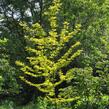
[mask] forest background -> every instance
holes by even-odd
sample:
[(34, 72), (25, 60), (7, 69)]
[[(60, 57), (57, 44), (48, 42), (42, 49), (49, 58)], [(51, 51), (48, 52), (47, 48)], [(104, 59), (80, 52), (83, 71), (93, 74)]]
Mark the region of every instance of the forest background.
[[(109, 0), (45, 0), (0, 0), (0, 109), (38, 109), (102, 109), (109, 109)], [(53, 87), (52, 86), (53, 90), (51, 90), (51, 87), (46, 87), (49, 83), (46, 85), (43, 79), (46, 77), (43, 72), (46, 72), (47, 68), (56, 65), (51, 62), (53, 56), (57, 56), (53, 61), (55, 64), (56, 59), (60, 61), (54, 68), (52, 72), (56, 73), (53, 79), (52, 84), (59, 82), (58, 84)], [(48, 60), (47, 61), (45, 57), (34, 59), (40, 62), (40, 66), (39, 63), (33, 64), (34, 60), (31, 61), (30, 65), (32, 69), (31, 72), (33, 73), (27, 73), (27, 69), (31, 70), (24, 64), (29, 64), (27, 58), (41, 55), (38, 51), (44, 51), (46, 46), (48, 51), (43, 53), (43, 56), (46, 56)], [(57, 96), (61, 90), (58, 89), (63, 89), (60, 94), (61, 97), (66, 96), (72, 100), (62, 103), (51, 102), (55, 98), (59, 100), (59, 97)], [(51, 42), (44, 44), (45, 39), (43, 37), (48, 35), (52, 37)], [(41, 77), (37, 79), (36, 76), (37, 72), (40, 72), (44, 75), (44, 78)], [(61, 47), (59, 41), (52, 42), (57, 39), (62, 41), (62, 46)], [(33, 66), (37, 65), (38, 71), (33, 70)], [(38, 82), (44, 83), (43, 87), (40, 85), (41, 88), (39, 88)], [(53, 50), (59, 48), (59, 52), (54, 53)], [(58, 59), (65, 56), (64, 61)], [(66, 33), (69, 38), (64, 40)], [(70, 70), (69, 69), (73, 69), (68, 73), (69, 79), (66, 72)], [(47, 100), (48, 96), (51, 97), (51, 101)], [(38, 45), (42, 44), (44, 47), (39, 47), (38, 49)], [(52, 36), (58, 36), (60, 35), (59, 39)], [(53, 43), (55, 43), (57, 47), (53, 47)], [(47, 93), (52, 91), (54, 90), (56, 91), (52, 93)], [(40, 89), (47, 89), (49, 91), (42, 90)], [(63, 54), (71, 54), (69, 56)], [(42, 37), (42, 42), (39, 41)], [(34, 48), (37, 44), (37, 49)], [(39, 71), (38, 67), (42, 68)], [(33, 53), (39, 53), (38, 55)], [(31, 38), (36, 38), (35, 40)], [(74, 58), (69, 58), (73, 56)], [(43, 62), (48, 62), (47, 64)], [(25, 71), (25, 66), (27, 67)], [(56, 80), (54, 83), (54, 78)], [(66, 60), (70, 59), (70, 61)]]

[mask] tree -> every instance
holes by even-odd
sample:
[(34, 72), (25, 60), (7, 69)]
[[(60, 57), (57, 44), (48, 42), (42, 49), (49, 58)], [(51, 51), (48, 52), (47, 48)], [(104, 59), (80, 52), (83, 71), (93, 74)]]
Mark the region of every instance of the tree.
[(82, 26), (80, 34), (75, 37), (75, 40), (79, 40), (83, 49), (83, 51), (80, 57), (81, 58), (78, 58), (76, 62), (77, 64), (77, 66), (82, 67), (89, 66), (93, 67), (94, 70), (96, 68), (94, 67), (97, 61), (100, 61), (98, 60), (102, 58), (101, 57), (99, 53), (101, 50), (102, 46), (100, 42), (100, 38), (105, 35), (105, 37), (108, 37), (107, 30), (108, 32), (108, 26), (109, 22), (108, 17), (109, 16), (108, 13), (109, 10), (108, 9), (109, 3), (108, 5), (108, 0), (101, 0), (99, 1), (95, 0), (91, 0), (89, 3), (89, 0), (62, 0), (62, 7), (60, 17), (60, 22), (64, 20), (65, 19), (70, 22), (71, 29), (72, 28), (74, 28), (74, 26), (76, 23), (80, 23)]
[[(30, 34), (24, 37), (29, 41), (29, 44), (26, 48), (26, 49), (30, 54), (32, 56), (27, 57), (27, 64), (23, 63), (20, 61), (16, 61), (16, 64), (20, 66), (21, 66), (21, 72), (22, 70), (24, 74), (21, 77), (20, 75), (21, 80), (22, 80), (28, 84), (35, 87), (42, 92), (45, 93), (47, 99), (54, 101), (55, 103), (62, 102), (67, 102), (72, 101), (77, 99), (78, 97), (75, 96), (71, 98), (69, 98), (69, 94), (63, 95), (62, 92), (64, 92), (71, 88), (70, 86), (67, 86), (67, 90), (64, 90), (64, 88), (58, 89), (56, 88), (64, 82), (69, 82), (74, 78), (73, 75), (72, 70), (73, 72), (73, 67), (69, 69), (66, 71), (62, 70), (66, 67), (78, 56), (79, 56), (82, 50), (78, 50), (76, 49), (80, 44), (80, 42), (76, 42), (74, 45), (74, 42), (72, 40), (73, 36), (77, 34), (80, 29), (80, 25), (76, 25), (76, 29), (75, 27), (74, 31), (69, 31), (69, 23), (65, 21), (63, 24), (63, 29), (62, 27), (60, 31), (58, 31), (58, 21), (57, 17), (59, 14), (59, 10), (61, 5), (60, 0), (54, 0), (52, 5), (49, 8), (44, 14), (46, 16), (48, 16), (49, 20), (48, 20), (50, 28), (49, 30), (45, 31), (42, 26), (38, 23), (33, 24), (32, 27), (28, 27), (25, 23), (21, 24), (26, 32)], [(30, 77), (35, 78), (35, 81), (31, 81)], [(30, 44), (34, 43), (33, 44), (31, 47)]]
[(7, 51), (6, 47), (8, 40), (6, 39), (0, 39), (0, 101), (2, 98), (2, 100), (6, 97), (8, 97), (18, 93), (19, 91), (19, 85), (17, 83), (16, 78), (17, 74), (16, 76), (16, 72), (15, 68), (10, 65), (9, 60), (9, 56), (7, 55)]

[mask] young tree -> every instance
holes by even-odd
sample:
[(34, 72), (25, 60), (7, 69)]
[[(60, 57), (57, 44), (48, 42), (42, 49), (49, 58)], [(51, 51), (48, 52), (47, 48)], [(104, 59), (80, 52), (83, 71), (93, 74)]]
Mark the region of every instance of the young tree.
[[(48, 16), (50, 27), (47, 31), (44, 31), (43, 27), (38, 23), (33, 24), (31, 28), (29, 27), (24, 23), (22, 25), (26, 32), (30, 34), (31, 35), (26, 36), (26, 38), (29, 42), (30, 43), (34, 45), (30, 46), (29, 44), (27, 48), (26, 46), (26, 49), (32, 56), (27, 57), (28, 64), (25, 64), (19, 61), (16, 61), (16, 64), (20, 66), (21, 66), (21, 70), (23, 71), (24, 75), (20, 76), (21, 80), (22, 80), (28, 84), (35, 87), (42, 92), (46, 94), (46, 98), (55, 102), (55, 103), (62, 102), (69, 102), (77, 99), (79, 97), (70, 97), (69, 99), (68, 93), (64, 95), (64, 91), (68, 91), (63, 89), (65, 88), (58, 89), (58, 93), (56, 93), (56, 87), (57, 87), (63, 83), (64, 81), (68, 82), (72, 80), (74, 77), (72, 71), (73, 73), (73, 68), (69, 69), (66, 72), (62, 69), (66, 67), (78, 56), (79, 56), (82, 50), (77, 50), (76, 47), (80, 46), (80, 42), (76, 42), (75, 45), (72, 40), (72, 37), (77, 34), (77, 33), (80, 29), (80, 25), (77, 25), (74, 31), (69, 31), (69, 23), (65, 21), (63, 24), (63, 27), (59, 32), (58, 27), (59, 29), (58, 21), (57, 17), (59, 13), (59, 9), (61, 5), (60, 0), (53, 0), (53, 2), (51, 6), (49, 8), (44, 14), (46, 16)], [(32, 80), (28, 78), (29, 77), (27, 76), (36, 78), (36, 80), (41, 80), (39, 81), (33, 82)], [(70, 86), (67, 86), (67, 89), (70, 89)]]

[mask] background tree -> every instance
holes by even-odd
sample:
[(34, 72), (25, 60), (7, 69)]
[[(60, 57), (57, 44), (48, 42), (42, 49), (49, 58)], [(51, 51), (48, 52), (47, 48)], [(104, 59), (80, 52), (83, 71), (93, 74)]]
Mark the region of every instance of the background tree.
[(67, 19), (68, 22), (69, 20), (71, 27), (75, 28), (74, 27), (74, 26), (76, 23), (80, 23), (82, 25), (81, 32), (76, 38), (75, 36), (75, 40), (79, 40), (81, 43), (84, 50), (82, 51), (84, 51), (81, 56), (81, 58), (76, 62), (79, 62), (78, 65), (82, 65), (81, 67), (85, 66), (89, 66), (93, 67), (94, 70), (96, 68), (94, 67), (97, 61), (102, 58), (101, 56), (102, 54), (100, 53), (101, 51), (102, 46), (100, 42), (100, 40), (103, 36), (108, 37), (108, 26), (109, 22), (108, 17), (108, 5), (109, 5), (107, 0), (102, 0), (98, 1), (92, 0), (90, 2), (87, 0), (66, 0), (62, 0), (62, 7), (61, 11), (62, 13), (60, 18), (62, 22), (63, 19)]
[(19, 86), (16, 80), (17, 76), (15, 72), (16, 72), (15, 68), (10, 65), (9, 62), (9, 55), (8, 57), (6, 48), (7, 42), (9, 40), (5, 39), (0, 39), (0, 97), (2, 100), (6, 98), (7, 97), (13, 96), (13, 95), (18, 93), (19, 91)]

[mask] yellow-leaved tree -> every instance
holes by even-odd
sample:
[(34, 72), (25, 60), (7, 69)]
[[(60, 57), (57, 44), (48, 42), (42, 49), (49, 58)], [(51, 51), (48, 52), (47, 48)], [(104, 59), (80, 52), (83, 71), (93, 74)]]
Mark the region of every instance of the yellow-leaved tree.
[[(28, 27), (25, 23), (22, 24), (23, 28), (31, 35), (26, 36), (26, 38), (30, 43), (32, 45), (33, 43), (33, 46), (31, 46), (26, 47), (26, 50), (30, 53), (32, 53), (32, 56), (27, 57), (27, 60), (29, 64), (26, 64), (20, 61), (16, 61), (17, 66), (21, 66), (21, 71), (24, 73), (23, 76), (20, 76), (21, 80), (30, 85), (35, 87), (46, 95), (45, 97), (53, 102), (57, 103), (68, 102), (78, 99), (78, 97), (70, 97), (63, 91), (68, 91), (63, 88), (57, 89), (59, 90), (57, 94), (56, 91), (56, 87), (57, 87), (65, 81), (70, 81), (74, 78), (73, 71), (73, 67), (65, 72), (64, 70), (63, 72), (63, 68), (67, 66), (78, 56), (79, 56), (82, 50), (76, 50), (74, 49), (80, 45), (80, 42), (72, 43), (68, 49), (66, 49), (66, 47), (70, 40), (71, 43), (71, 41), (73, 36), (75, 36), (80, 29), (80, 25), (76, 25), (74, 31), (70, 31), (69, 28), (69, 23), (66, 21), (63, 22), (63, 26), (60, 31), (58, 30), (59, 26), (59, 24), (57, 18), (58, 13), (61, 6), (60, 0), (53, 0), (53, 2), (49, 9), (43, 14), (48, 17), (48, 20), (50, 28), (47, 30), (42, 27), (41, 24), (37, 23), (33, 24), (32, 27)], [(34, 83), (31, 79), (26, 78), (26, 75), (28, 75), (28, 77), (31, 77), (42, 80), (41, 81), (41, 82), (38, 81)], [(69, 87), (70, 89), (70, 86), (66, 86)]]

